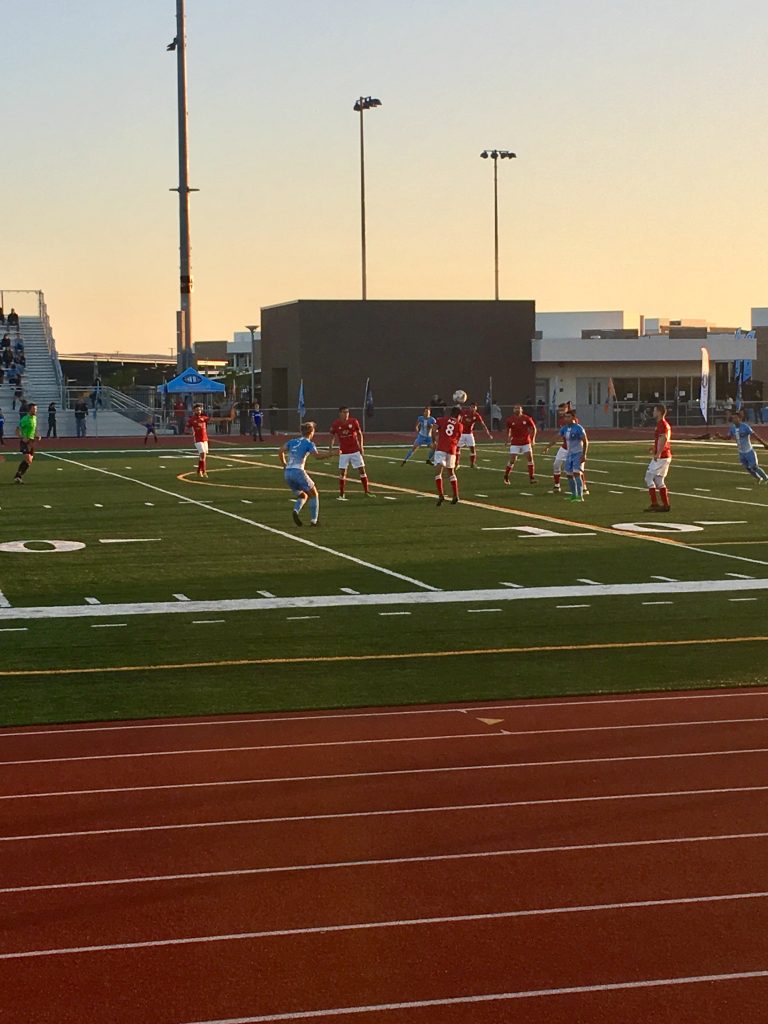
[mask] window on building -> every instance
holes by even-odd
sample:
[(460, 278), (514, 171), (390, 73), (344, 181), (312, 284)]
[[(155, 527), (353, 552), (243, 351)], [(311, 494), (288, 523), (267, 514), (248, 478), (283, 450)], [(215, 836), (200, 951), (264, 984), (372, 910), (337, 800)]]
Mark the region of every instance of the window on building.
[(665, 378), (640, 378), (639, 383), (639, 398), (641, 402), (652, 403), (665, 401)]
[(637, 378), (620, 378), (616, 377), (614, 381), (617, 401), (638, 401), (638, 382)]

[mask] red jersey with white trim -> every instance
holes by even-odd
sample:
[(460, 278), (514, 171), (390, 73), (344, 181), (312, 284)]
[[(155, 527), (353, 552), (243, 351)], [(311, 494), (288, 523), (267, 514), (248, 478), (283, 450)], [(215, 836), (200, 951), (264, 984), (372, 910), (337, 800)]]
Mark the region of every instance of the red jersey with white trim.
[(338, 419), (333, 422), (330, 428), (330, 433), (337, 438), (341, 454), (349, 454), (357, 452), (361, 450), (359, 440), (361, 432), (361, 427), (359, 421), (352, 417), (350, 417), (345, 420)]
[(207, 424), (210, 418), (204, 414), (193, 414), (187, 422), (187, 429), (192, 428), (195, 442), (199, 442), (208, 441)]
[(443, 416), (436, 419), (437, 437), (436, 450), (455, 455), (457, 452), (459, 439), (464, 430), (460, 419), (452, 416)]
[[(670, 443), (671, 439), (671, 426), (666, 418), (661, 418), (656, 425), (654, 440), (654, 458), (671, 459), (672, 455), (671, 447)], [(659, 440), (663, 438), (663, 446), (659, 455)]]
[(507, 419), (506, 424), (509, 437), (509, 443), (516, 445), (525, 445), (530, 443), (536, 429), (535, 421), (529, 416), (525, 414), (518, 416), (512, 416)]
[(476, 410), (468, 408), (462, 410), (459, 417), (462, 424), (463, 434), (473, 434), (475, 426), (479, 424), (485, 427), (484, 421), (480, 413)]

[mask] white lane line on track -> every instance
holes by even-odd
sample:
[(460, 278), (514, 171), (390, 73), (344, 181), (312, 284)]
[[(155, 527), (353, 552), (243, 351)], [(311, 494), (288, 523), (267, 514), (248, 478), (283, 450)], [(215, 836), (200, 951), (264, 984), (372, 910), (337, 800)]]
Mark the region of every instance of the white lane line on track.
[(227, 819), (210, 821), (107, 828), (60, 832), (0, 836), (0, 843), (19, 842), (108, 835), (121, 835), (137, 833), (219, 828), (228, 827), (349, 819), (450, 813), (466, 811), (490, 811), (523, 807), (564, 805), (621, 801), (667, 799), (683, 797), (768, 792), (768, 785), (749, 786), (597, 795), (588, 796), (545, 798), (526, 800), (405, 808), (380, 809), (346, 812), (239, 819)]
[(276, 1024), (282, 1022), (364, 1014), (368, 1013), (495, 1002), (628, 990), (671, 987), (688, 985), (721, 983), (732, 981), (768, 978), (768, 970), (753, 971), (621, 981), (546, 989), (524, 990), (508, 992), (475, 994), (434, 999), (415, 1000), (400, 1002), (351, 1006), (223, 1019), (188, 1022), (183, 1024)]
[(109, 760), (251, 751), (289, 750), (311, 748), (377, 745), (389, 743), (414, 743), (509, 736), (540, 736), (563, 735), (576, 733), (615, 732), (711, 726), (719, 726), (768, 722), (768, 716), (751, 716), (742, 718), (661, 722), (648, 723), (566, 727), (543, 729), (507, 730), (503, 732), (465, 733), (408, 737), (384, 737), (278, 744), (246, 745), (135, 752), (122, 752), (62, 757), (25, 759), (0, 761), (0, 766), (63, 763), (99, 760)]
[(699, 700), (723, 700), (745, 698), (768, 698), (768, 689), (746, 687), (737, 691), (725, 692), (721, 691), (677, 693), (643, 696), (629, 696), (621, 694), (605, 698), (585, 698), (570, 700), (543, 699), (537, 702), (523, 701), (500, 705), (479, 703), (468, 705), (387, 709), (378, 711), (354, 711), (335, 713), (306, 715), (296, 712), (292, 714), (237, 718), (149, 722), (137, 721), (122, 724), (26, 729), (0, 730), (0, 740), (30, 736), (93, 732), (113, 732), (155, 729), (194, 728), (216, 728), (227, 725), (270, 725), (276, 722), (294, 722), (347, 719), (388, 718), (393, 717), (463, 713), (480, 710), (508, 710), (513, 711), (551, 708), (656, 703), (666, 701), (675, 703)]
[(86, 470), (117, 478), (171, 497), (184, 500), (205, 510), (218, 514), (296, 543), (301, 544), (397, 579), (413, 584), (427, 591), (434, 591), (438, 589), (419, 580), (326, 546), (314, 542), (283, 530), (278, 529), (199, 500), (193, 499), (153, 484), (71, 459), (64, 459), (49, 452), (44, 452), (47, 457)]
[[(545, 761), (513, 762), (421, 768), (395, 769), (360, 772), (332, 773), (304, 776), (283, 776), (185, 783), (179, 783), (57, 791), (13, 793), (0, 795), (0, 801), (53, 798), (103, 794), (187, 790), (195, 789), (324, 781), (440, 774), (481, 771), (499, 771), (503, 770), (585, 765), (644, 762), (716, 757), (757, 755), (768, 753), (768, 747), (755, 748), (738, 748), (710, 751), (680, 752), (660, 754), (626, 755), (615, 757), (565, 759)], [(489, 734), (484, 735), (508, 735), (504, 733)]]
[(236, 933), (193, 936), (182, 938), (151, 939), (132, 942), (45, 949), (0, 953), (0, 960), (28, 959), (106, 951), (250, 940), (266, 938), (372, 930), (511, 919), (675, 906), (685, 906), (767, 899), (767, 891), (754, 891), (672, 898), (522, 909), (489, 913), (371, 921)]

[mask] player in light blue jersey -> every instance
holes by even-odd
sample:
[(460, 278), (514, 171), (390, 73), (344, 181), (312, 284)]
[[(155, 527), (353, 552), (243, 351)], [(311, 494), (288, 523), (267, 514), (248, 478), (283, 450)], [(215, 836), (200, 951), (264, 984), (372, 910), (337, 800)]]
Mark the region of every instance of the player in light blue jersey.
[(293, 509), (293, 520), (297, 526), (302, 526), (300, 513), (305, 503), (309, 500), (311, 526), (317, 526), (319, 522), (319, 494), (316, 486), (305, 470), (306, 459), (310, 456), (320, 459), (330, 458), (331, 452), (320, 453), (312, 439), (315, 433), (316, 426), (314, 422), (308, 422), (301, 425), (301, 437), (293, 438), (283, 444), (278, 455), (284, 468), (284, 476), (286, 483), (296, 497)]
[(419, 448), (426, 447), (430, 449), (426, 462), (431, 465), (434, 447), (433, 434), (433, 428), (437, 421), (431, 414), (431, 407), (425, 407), (422, 414), (417, 419), (415, 427), (417, 432), (416, 437), (411, 448), (402, 461), (400, 465), (404, 465)]
[(752, 427), (746, 422), (744, 410), (733, 410), (729, 416), (731, 424), (727, 437), (718, 433), (712, 436), (724, 439), (732, 439), (736, 441), (739, 455), (739, 461), (746, 471), (761, 483), (768, 481), (768, 475), (759, 465), (753, 445), (753, 438), (757, 440), (764, 448), (768, 449), (768, 444), (756, 434)]
[(566, 500), (577, 502), (583, 502), (584, 480), (583, 472), (588, 450), (588, 440), (586, 432), (581, 424), (576, 421), (575, 412), (566, 409), (565, 416), (565, 423), (559, 432), (567, 447), (564, 469), (568, 479), (571, 494), (567, 496)]

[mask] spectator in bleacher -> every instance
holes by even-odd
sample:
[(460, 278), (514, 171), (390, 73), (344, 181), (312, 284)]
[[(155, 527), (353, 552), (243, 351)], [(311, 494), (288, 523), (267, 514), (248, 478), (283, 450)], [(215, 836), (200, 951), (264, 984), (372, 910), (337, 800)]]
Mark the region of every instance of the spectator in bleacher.
[(74, 403), (74, 413), (76, 428), (76, 435), (78, 438), (86, 436), (88, 409), (86, 402), (81, 398)]
[(29, 404), (26, 398), (22, 395), (19, 405), (19, 418), (21, 418), (28, 413)]
[(19, 408), (21, 408), (22, 403), (26, 405), (26, 401), (23, 394), (23, 389), (18, 383), (13, 392), (12, 409), (16, 409), (17, 401), (19, 404)]
[(6, 323), (6, 319), (3, 308), (4, 307), (0, 306), (0, 324), (4, 324)]
[(54, 402), (50, 402), (48, 409), (48, 428), (46, 437), (57, 437), (56, 406)]
[(0, 346), (2, 350), (11, 349), (11, 340), (9, 334), (5, 333), (2, 338), (2, 341), (0, 341)]
[(4, 445), (4, 432), (5, 418), (1, 408), (0, 410), (0, 445)]
[(12, 360), (11, 348), (3, 348), (2, 351), (2, 359), (3, 365), (7, 368), (11, 366)]
[(23, 350), (15, 356), (17, 364), (24, 369), (26, 366), (26, 358)]
[(9, 327), (16, 327), (18, 332), (19, 324), (19, 318), (14, 308), (12, 308), (7, 317), (7, 323)]
[(11, 363), (8, 369), (7, 373), (7, 377), (9, 385), (15, 385), (17, 382), (17, 370), (15, 364)]

